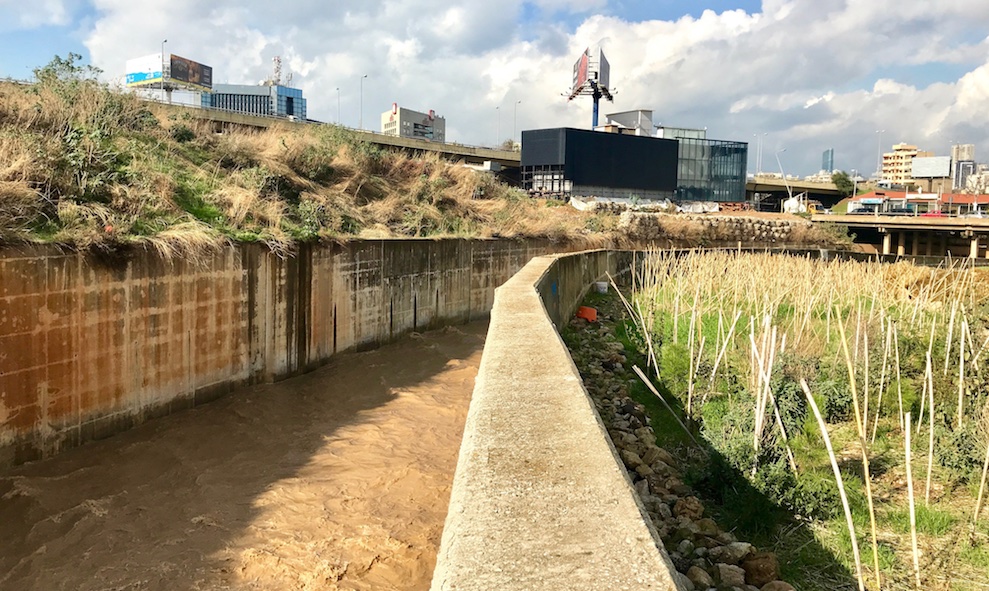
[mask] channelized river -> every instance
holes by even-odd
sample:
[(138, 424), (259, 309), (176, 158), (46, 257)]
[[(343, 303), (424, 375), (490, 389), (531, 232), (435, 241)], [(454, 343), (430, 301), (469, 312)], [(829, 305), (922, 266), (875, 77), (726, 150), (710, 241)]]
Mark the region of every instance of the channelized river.
[(62, 455), (0, 473), (0, 589), (36, 590), (323, 589), (428, 590), (445, 517), (468, 406), (487, 325), (475, 323), (407, 338), (373, 351), (341, 355), (316, 372), (277, 383), (244, 389), (211, 404), (154, 421), (108, 439), (68, 451)]

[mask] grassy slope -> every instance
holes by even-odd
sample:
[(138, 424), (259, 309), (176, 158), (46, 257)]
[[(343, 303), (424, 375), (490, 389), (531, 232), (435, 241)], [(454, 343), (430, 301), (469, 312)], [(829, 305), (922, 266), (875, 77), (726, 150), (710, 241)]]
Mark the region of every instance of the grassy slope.
[(486, 175), (430, 157), (413, 158), (357, 140), (349, 131), (333, 126), (216, 133), (189, 115), (112, 91), (90, 79), (82, 69), (62, 63), (62, 69), (42, 74), (32, 87), (0, 82), (0, 239), (50, 241), (88, 247), (148, 241), (168, 255), (213, 246), (229, 241), (263, 241), (276, 250), (288, 250), (298, 241), (355, 237), (510, 236), (584, 240), (591, 246), (606, 241), (614, 217), (581, 213), (549, 202), (532, 200)]

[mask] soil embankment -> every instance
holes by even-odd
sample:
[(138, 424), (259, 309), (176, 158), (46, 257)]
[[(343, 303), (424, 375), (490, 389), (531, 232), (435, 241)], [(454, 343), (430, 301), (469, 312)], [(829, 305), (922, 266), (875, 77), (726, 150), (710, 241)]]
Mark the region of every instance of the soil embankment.
[(317, 372), (275, 384), (248, 388), (209, 405), (143, 425), (132, 431), (0, 474), (0, 589), (428, 589), (433, 570), (470, 397), (484, 339), (485, 324), (475, 323), (410, 338), (371, 352), (341, 355)]

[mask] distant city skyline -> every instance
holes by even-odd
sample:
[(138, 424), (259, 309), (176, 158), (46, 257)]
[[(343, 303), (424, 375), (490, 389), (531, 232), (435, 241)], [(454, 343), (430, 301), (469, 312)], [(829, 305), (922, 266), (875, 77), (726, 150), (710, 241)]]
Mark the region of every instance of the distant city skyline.
[(457, 0), (338, 0), (332, 3), (303, 0), (286, 7), (253, 0), (218, 0), (208, 3), (108, 0), (50, 0), (34, 4), (0, 0), (0, 76), (24, 79), (54, 56), (75, 52), (105, 71), (108, 82), (123, 79), (125, 60), (158, 52), (167, 38), (166, 51), (213, 66), (215, 83), (255, 83), (270, 76), (273, 56), (282, 56), (284, 70), (305, 93), (310, 118), (337, 121), (357, 127), (362, 93), (364, 114), (381, 113), (394, 102), (419, 111), (434, 110), (446, 118), (449, 141), (493, 145), (497, 135), (508, 139), (513, 114), (519, 130), (565, 126), (590, 128), (590, 100), (565, 101), (574, 62), (585, 47), (602, 44), (611, 63), (611, 85), (618, 89), (614, 103), (602, 103), (602, 113), (650, 109), (657, 125), (708, 129), (710, 138), (749, 142), (749, 171), (755, 172), (759, 140), (764, 171), (777, 170), (777, 154), (786, 172), (805, 176), (819, 171), (823, 149), (835, 148), (835, 168), (870, 175), (877, 166), (877, 154), (902, 141), (945, 156), (953, 144), (976, 144), (976, 155), (989, 155), (989, 123), (981, 115), (989, 104), (989, 2), (913, 3), (908, 11), (892, 0), (850, 0), (846, 2), (639, 0), (516, 0), (487, 4)]

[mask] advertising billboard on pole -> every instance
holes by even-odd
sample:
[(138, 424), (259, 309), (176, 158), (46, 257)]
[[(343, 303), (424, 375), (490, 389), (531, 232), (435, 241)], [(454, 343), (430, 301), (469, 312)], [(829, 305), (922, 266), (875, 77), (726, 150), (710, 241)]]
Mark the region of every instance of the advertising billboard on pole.
[(194, 61), (174, 55), (170, 55), (170, 63), (169, 80), (199, 89), (208, 90), (212, 89), (212, 68)]
[(589, 56), (588, 51), (586, 48), (574, 65), (573, 72), (573, 79), (572, 94), (575, 95), (580, 92), (588, 80), (589, 62)]
[(605, 56), (603, 50), (599, 48), (598, 51), (598, 85), (605, 88), (610, 88), (610, 65)]
[(126, 63), (126, 86), (131, 87), (136, 87), (155, 84), (154, 85), (162, 84), (162, 55), (159, 53), (128, 60)]
[(945, 178), (951, 176), (951, 157), (943, 156), (945, 157), (915, 157), (912, 161), (912, 174), (913, 178)]

